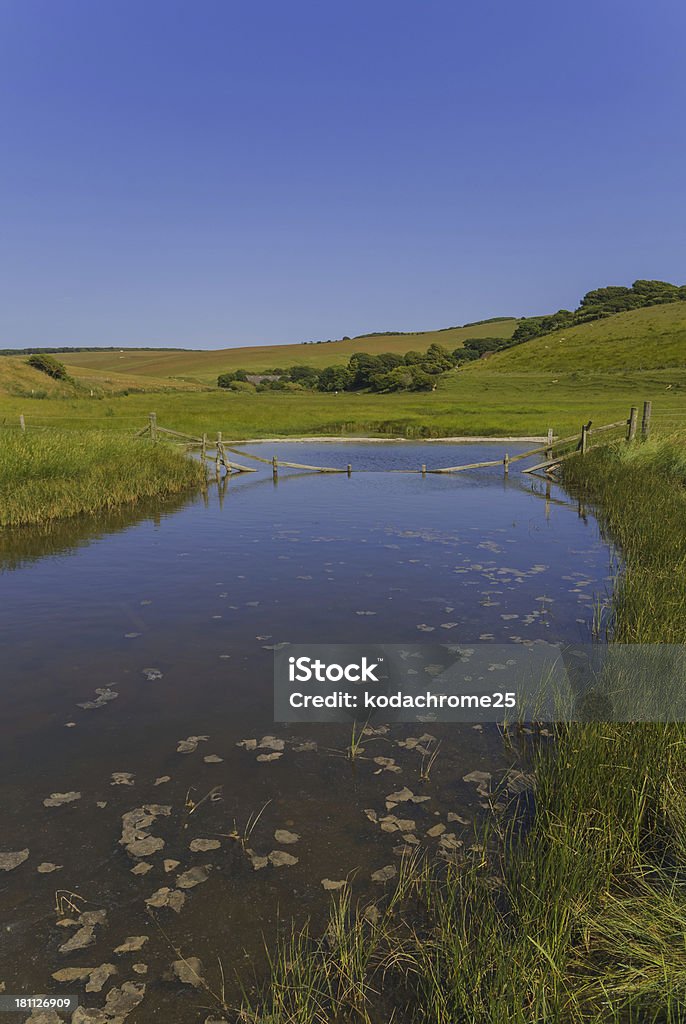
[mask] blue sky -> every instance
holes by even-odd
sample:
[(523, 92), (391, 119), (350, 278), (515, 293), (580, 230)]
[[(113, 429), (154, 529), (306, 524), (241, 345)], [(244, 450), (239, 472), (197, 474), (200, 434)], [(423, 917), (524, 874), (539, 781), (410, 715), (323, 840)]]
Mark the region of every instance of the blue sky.
[(412, 330), (451, 325), (495, 315), (524, 315), (574, 306), (588, 288), (650, 276), (686, 283), (686, 61), (686, 6), (679, 0), (573, 0), (391, 0), (338, 0), (1, 0), (0, 16), (0, 345), (174, 345), (204, 347), (317, 340), (386, 329)]

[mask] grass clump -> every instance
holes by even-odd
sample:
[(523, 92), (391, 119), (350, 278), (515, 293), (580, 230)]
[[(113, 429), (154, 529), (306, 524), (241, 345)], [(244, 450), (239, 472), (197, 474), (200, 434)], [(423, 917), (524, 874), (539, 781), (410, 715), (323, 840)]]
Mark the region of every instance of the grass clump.
[(50, 430), (24, 433), (5, 431), (0, 448), (0, 528), (43, 523), (66, 517), (112, 510), (139, 500), (177, 493), (200, 484), (204, 477), (203, 468), (180, 452), (163, 444), (154, 445), (110, 432)]

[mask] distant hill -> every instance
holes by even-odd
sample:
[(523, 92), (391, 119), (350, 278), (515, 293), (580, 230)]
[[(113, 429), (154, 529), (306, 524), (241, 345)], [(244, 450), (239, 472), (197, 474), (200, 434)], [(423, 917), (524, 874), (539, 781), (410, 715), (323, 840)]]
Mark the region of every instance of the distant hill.
[(479, 360), (457, 371), (462, 374), (541, 372), (615, 372), (686, 367), (686, 302), (679, 301), (627, 311), (566, 329), (560, 329)]
[(98, 372), (113, 372), (136, 377), (172, 378), (214, 385), (219, 374), (239, 369), (254, 373), (298, 365), (325, 366), (346, 363), (354, 352), (380, 353), (385, 352), (404, 353), (411, 350), (424, 351), (435, 341), (452, 350), (461, 346), (466, 338), (498, 336), (509, 339), (518, 321), (511, 318), (484, 322), (466, 327), (457, 327), (434, 331), (396, 334), (366, 335), (339, 341), (289, 345), (257, 346), (216, 350), (172, 350), (128, 349), (61, 353), (60, 358), (74, 375), (85, 369)]

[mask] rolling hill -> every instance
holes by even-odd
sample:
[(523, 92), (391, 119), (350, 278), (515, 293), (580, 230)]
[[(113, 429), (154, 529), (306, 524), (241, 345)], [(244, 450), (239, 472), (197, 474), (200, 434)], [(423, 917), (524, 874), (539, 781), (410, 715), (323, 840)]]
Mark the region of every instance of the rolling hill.
[(411, 350), (425, 351), (434, 341), (452, 350), (462, 345), (466, 337), (510, 337), (517, 323), (514, 318), (505, 320), (439, 330), (404, 334), (368, 335), (346, 340), (314, 344), (256, 346), (218, 350), (155, 350), (125, 349), (113, 351), (87, 351), (61, 354), (57, 356), (77, 376), (82, 371), (115, 373), (138, 377), (174, 378), (214, 386), (219, 373), (240, 369), (256, 372), (299, 364), (320, 367), (337, 364), (345, 364), (354, 352), (382, 353), (387, 352), (404, 353)]
[(606, 318), (548, 334), (487, 357), (465, 367), (461, 373), (477, 376), (484, 373), (618, 373), (632, 371), (686, 368), (686, 302), (675, 302), (670, 304), (651, 306), (616, 314)]

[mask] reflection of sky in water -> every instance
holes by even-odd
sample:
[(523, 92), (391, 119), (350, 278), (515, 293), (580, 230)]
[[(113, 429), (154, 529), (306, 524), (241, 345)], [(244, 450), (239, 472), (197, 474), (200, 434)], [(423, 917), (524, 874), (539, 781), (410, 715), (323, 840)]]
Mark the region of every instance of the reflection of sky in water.
[[(0, 916), (12, 922), (13, 944), (9, 976), (23, 981), (13, 989), (42, 991), (56, 963), (55, 938), (45, 917), (56, 884), (83, 888), (90, 898), (110, 907), (110, 924), (88, 962), (105, 962), (124, 935), (150, 931), (151, 979), (169, 966), (169, 947), (149, 926), (143, 899), (170, 880), (158, 864), (148, 879), (135, 879), (118, 844), (123, 813), (145, 802), (171, 804), (172, 814), (155, 833), (166, 836), (165, 854), (190, 868), (189, 833), (179, 829), (188, 793), (203, 797), (215, 783), (223, 787), (223, 801), (203, 803), (196, 835), (220, 836), (267, 805), (252, 841), (261, 857), (274, 848), (274, 828), (292, 828), (300, 835), (297, 866), (246, 872), (221, 849), (209, 882), (197, 887), (179, 919), (166, 920), (175, 940), (212, 962), (220, 948), (230, 963), (262, 948), (262, 933), (272, 935), (277, 906), (286, 918), (324, 908), (320, 878), (340, 879), (359, 869), (359, 885), (394, 858), (398, 839), (363, 816), (363, 807), (384, 811), (384, 799), (393, 789), (422, 787), (431, 800), (410, 809), (421, 837), (444, 817), (449, 835), (463, 827), (465, 808), (484, 798), (484, 783), (462, 781), (469, 772), (508, 767), (496, 730), (452, 726), (428, 750), (402, 732), (365, 738), (368, 759), (354, 769), (340, 752), (351, 739), (346, 727), (312, 726), (282, 731), (272, 720), (272, 646), (281, 642), (447, 643), (588, 640), (594, 597), (608, 592), (609, 553), (592, 518), (587, 520), (559, 488), (512, 473), (507, 481), (497, 468), (451, 477), (374, 471), (459, 464), (503, 456), (504, 445), (254, 445), (259, 455), (335, 466), (353, 463), (353, 477), (282, 472), (275, 487), (269, 466), (184, 501), (172, 499), (153, 516), (141, 509), (86, 522), (63, 524), (45, 535), (23, 531), (17, 550), (25, 564), (0, 576), (0, 641), (3, 649), (0, 796), (5, 812), (6, 849), (30, 848), (32, 859), (10, 876)], [(283, 757), (269, 746), (248, 750), (237, 742), (273, 733), (286, 737)], [(43, 808), (46, 795), (75, 790), (83, 797), (63, 807)], [(440, 742), (430, 786), (419, 782), (417, 773)], [(40, 859), (65, 865), (60, 875), (36, 875)], [(206, 735), (191, 754), (177, 753), (179, 739)], [(146, 1013), (165, 1002), (164, 990), (151, 987)], [(111, 785), (113, 772), (130, 774), (133, 785)]]

